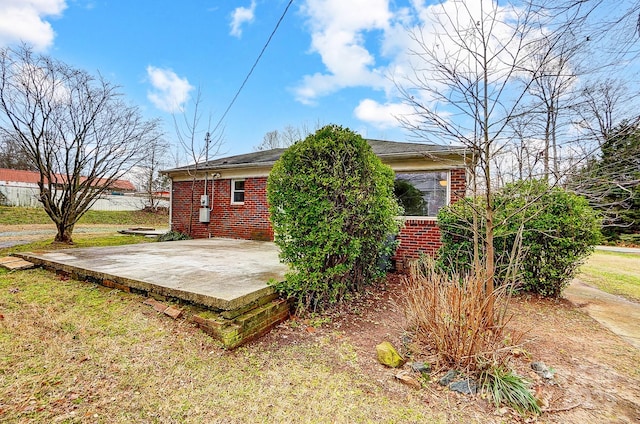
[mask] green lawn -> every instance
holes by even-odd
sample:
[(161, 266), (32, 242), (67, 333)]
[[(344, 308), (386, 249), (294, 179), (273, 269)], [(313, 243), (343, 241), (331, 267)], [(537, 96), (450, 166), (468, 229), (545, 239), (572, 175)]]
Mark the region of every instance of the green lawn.
[[(29, 236), (28, 240), (34, 240), (26, 244), (0, 249), (0, 256), (5, 256), (12, 253), (39, 250), (46, 250), (79, 247), (90, 247), (116, 245), (150, 242), (156, 240), (139, 236), (123, 235), (116, 233), (118, 229), (129, 227), (143, 227), (164, 228), (168, 227), (168, 216), (140, 211), (88, 211), (79, 221), (78, 226), (90, 226), (82, 232), (76, 231), (73, 235), (74, 245), (65, 245), (53, 244), (53, 235)], [(28, 225), (47, 224), (52, 225), (51, 221), (42, 208), (29, 208), (0, 206), (0, 225), (4, 225), (7, 231), (12, 231), (12, 226), (16, 226), (17, 230), (29, 229)]]
[[(12, 272), (0, 269), (0, 423), (42, 422), (94, 422), (98, 423), (163, 422), (195, 423), (210, 422), (424, 422), (445, 423), (450, 415), (425, 404), (420, 393), (392, 381), (380, 385), (356, 365), (360, 359), (340, 333), (317, 340), (261, 343), (227, 352), (213, 339), (195, 327), (188, 318), (197, 309), (185, 305), (185, 317), (175, 321), (143, 304), (144, 297), (84, 282), (66, 279), (41, 269)], [(150, 241), (145, 237), (108, 234), (74, 234), (75, 247), (99, 246)], [(40, 210), (1, 208), (0, 223), (22, 224), (31, 221), (46, 223)], [(63, 245), (52, 245), (51, 238), (0, 250), (0, 257), (16, 251), (69, 248)], [(128, 216), (122, 221), (132, 225), (131, 214), (95, 213), (91, 223), (108, 224), (114, 216)], [(477, 421), (457, 409), (453, 414), (461, 414), (460, 422)]]
[[(167, 214), (157, 214), (140, 211), (89, 211), (80, 219), (79, 224), (99, 224), (108, 225), (113, 224), (147, 226), (158, 226), (167, 227), (169, 220)], [(0, 225), (41, 224), (52, 224), (51, 220), (42, 208), (32, 208), (0, 206)]]
[(640, 255), (600, 251), (595, 251), (580, 268), (579, 278), (586, 283), (612, 294), (621, 295), (631, 300), (640, 301)]

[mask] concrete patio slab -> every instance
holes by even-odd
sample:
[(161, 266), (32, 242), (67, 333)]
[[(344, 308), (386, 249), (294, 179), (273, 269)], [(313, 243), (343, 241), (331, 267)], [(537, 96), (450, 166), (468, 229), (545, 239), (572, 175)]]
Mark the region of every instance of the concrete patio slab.
[(236, 310), (273, 293), (273, 288), (267, 284), (270, 280), (283, 281), (287, 267), (279, 262), (277, 248), (274, 243), (256, 241), (215, 238), (106, 247), (73, 249), (51, 252), (33, 252), (18, 254), (22, 258), (42, 266), (81, 276), (88, 277), (141, 291), (176, 298), (218, 310)]

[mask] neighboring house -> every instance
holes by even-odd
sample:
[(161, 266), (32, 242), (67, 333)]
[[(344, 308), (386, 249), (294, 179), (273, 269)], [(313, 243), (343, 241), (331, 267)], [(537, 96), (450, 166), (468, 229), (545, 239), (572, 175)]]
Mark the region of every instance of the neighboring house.
[[(40, 181), (40, 174), (37, 172), (0, 168), (0, 204), (12, 206), (40, 207), (38, 182)], [(91, 209), (98, 210), (129, 210), (142, 209), (139, 205), (135, 207), (128, 205), (117, 205), (117, 203), (132, 203), (123, 201), (119, 199), (125, 194), (131, 194), (135, 192), (135, 187), (129, 180), (116, 180), (110, 184), (108, 192), (100, 197)], [(64, 181), (66, 177), (60, 174), (54, 174), (54, 181)], [(106, 180), (98, 180), (97, 185), (106, 183)], [(140, 203), (139, 199), (135, 199), (136, 204)]]
[[(274, 149), (217, 159), (196, 166), (192, 165), (163, 171), (172, 180), (170, 221), (172, 230), (186, 233), (195, 238), (218, 237), (264, 240), (273, 240), (273, 230), (270, 223), (266, 194), (267, 178), (273, 165), (286, 149)], [(440, 245), (440, 235), (436, 220), (438, 209), (465, 196), (466, 188), (466, 150), (462, 148), (452, 148), (433, 145), (372, 140), (367, 140), (376, 155), (396, 172), (396, 187), (409, 215), (404, 217), (404, 225), (399, 236), (400, 244), (395, 257), (402, 260), (419, 256), (420, 252), (434, 254)], [(408, 198), (403, 199), (403, 192)]]

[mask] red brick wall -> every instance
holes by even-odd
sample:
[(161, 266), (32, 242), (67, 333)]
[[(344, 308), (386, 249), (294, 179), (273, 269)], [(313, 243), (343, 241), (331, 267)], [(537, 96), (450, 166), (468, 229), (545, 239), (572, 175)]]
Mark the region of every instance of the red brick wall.
[(434, 255), (440, 246), (440, 233), (436, 220), (416, 219), (407, 218), (401, 231), (399, 237), (400, 243), (395, 255), (395, 260), (403, 260), (413, 258), (417, 258), (421, 252), (430, 255)]
[[(191, 216), (191, 230), (190, 235), (195, 238), (219, 237), (262, 240), (273, 240), (273, 231), (270, 224), (266, 199), (266, 177), (245, 178), (245, 197), (244, 204), (231, 204), (231, 179), (208, 181), (208, 190), (212, 207), (210, 223), (199, 223), (199, 211), (200, 197), (204, 192), (204, 181), (196, 181), (193, 194), (194, 208), (192, 215), (190, 208), (192, 181), (173, 182), (171, 223), (172, 221), (172, 230), (189, 233), (189, 216)], [(213, 198), (211, 198), (212, 188), (213, 186)]]
[[(273, 231), (269, 221), (268, 208), (266, 200), (266, 177), (245, 178), (245, 200), (243, 205), (231, 205), (231, 179), (214, 180), (213, 185), (214, 196), (212, 200), (211, 223), (199, 223), (199, 207), (200, 197), (204, 192), (204, 181), (196, 181), (193, 199), (195, 205), (191, 218), (192, 223), (191, 236), (195, 238), (220, 237), (262, 240), (273, 240)], [(406, 259), (419, 257), (420, 251), (433, 256), (440, 246), (440, 234), (436, 220), (416, 219), (407, 218), (399, 236), (400, 244), (394, 259), (402, 261)], [(173, 182), (172, 230), (188, 233), (192, 182)], [(452, 203), (464, 197), (466, 189), (466, 169), (452, 169), (450, 173), (450, 194)], [(211, 194), (212, 181), (208, 182), (208, 193)]]

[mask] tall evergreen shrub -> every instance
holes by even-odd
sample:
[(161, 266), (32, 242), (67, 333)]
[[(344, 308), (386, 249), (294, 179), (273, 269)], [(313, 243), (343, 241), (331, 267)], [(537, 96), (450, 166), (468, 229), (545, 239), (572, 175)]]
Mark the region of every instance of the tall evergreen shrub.
[(292, 267), (285, 280), (277, 284), (276, 289), (285, 295), (297, 299), (297, 306), (304, 310), (317, 310), (342, 300), (351, 292), (356, 291), (385, 274), (379, 260), (390, 255), (393, 245), (388, 239), (398, 232), (399, 225), (395, 218), (400, 212), (393, 195), (394, 181), (393, 171), (381, 162), (361, 136), (339, 126), (329, 125), (290, 147), (274, 165), (267, 184), (267, 193), (270, 215), (275, 235), (275, 242), (281, 250), (281, 259)]

